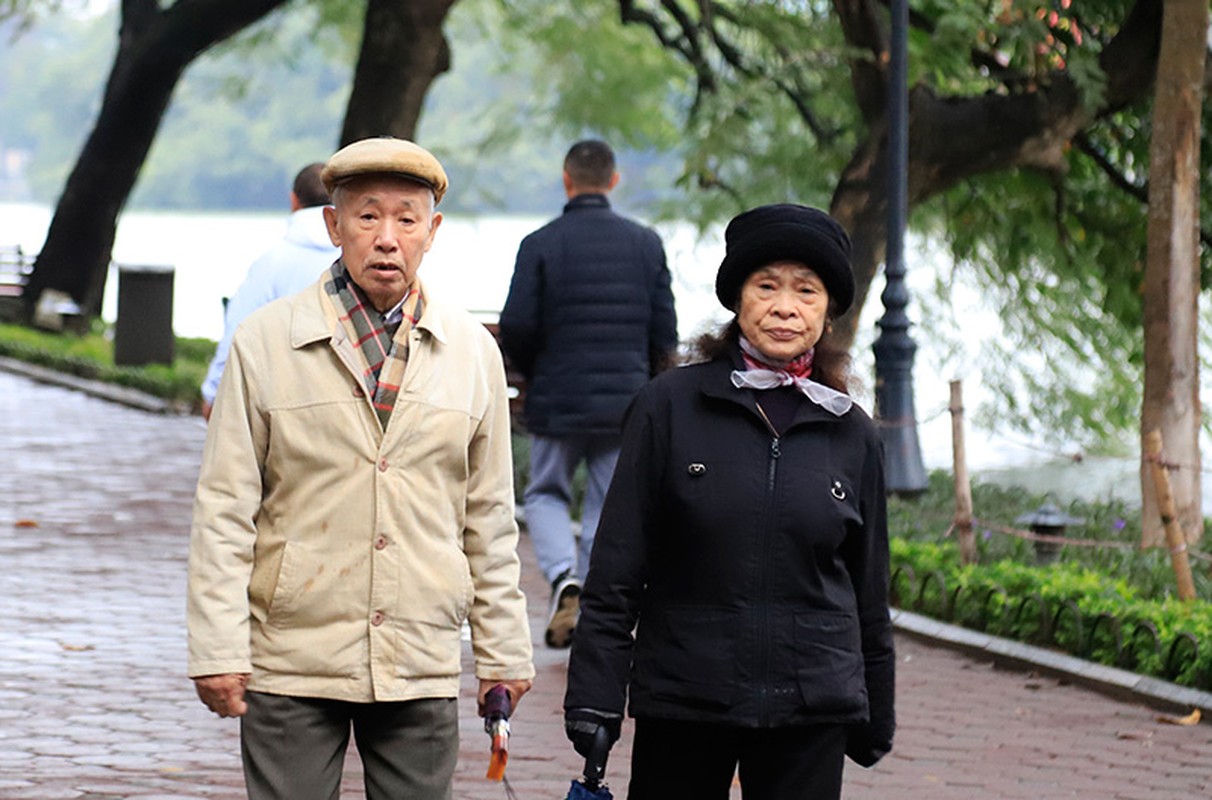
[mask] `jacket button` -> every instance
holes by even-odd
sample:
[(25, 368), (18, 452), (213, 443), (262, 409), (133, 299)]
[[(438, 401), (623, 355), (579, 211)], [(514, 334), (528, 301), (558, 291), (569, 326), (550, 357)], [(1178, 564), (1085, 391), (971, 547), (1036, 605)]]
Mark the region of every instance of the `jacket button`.
[(382, 550), (387, 547), (388, 543), (388, 539), (385, 535), (381, 534), (375, 538), (374, 542), (374, 546), (376, 550)]
[(693, 476), (703, 475), (707, 470), (706, 464), (695, 462), (688, 465), (688, 473)]
[(388, 462), (386, 458), (381, 458), (378, 463), (378, 468), (380, 472), (385, 472), (388, 468)]
[(371, 615), (370, 622), (373, 626), (379, 626), (383, 623), (385, 619), (385, 615), (380, 611), (376, 611)]
[(352, 390), (352, 395), (357, 398), (361, 398), (365, 396), (365, 393), (362, 387), (355, 385)]

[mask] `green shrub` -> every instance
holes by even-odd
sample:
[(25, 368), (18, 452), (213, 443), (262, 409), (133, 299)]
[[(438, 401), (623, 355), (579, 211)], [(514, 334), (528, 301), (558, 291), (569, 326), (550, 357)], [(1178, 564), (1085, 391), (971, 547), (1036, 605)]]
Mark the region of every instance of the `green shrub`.
[(1212, 603), (1202, 600), (1183, 602), (1173, 597), (1147, 599), (1125, 579), (1110, 576), (1072, 561), (1036, 566), (1008, 559), (960, 567), (958, 548), (954, 542), (919, 542), (894, 537), (890, 543), (894, 595), (900, 606), (1013, 639), (1061, 648), (1074, 655), (1207, 690), (1212, 688)]
[(79, 377), (121, 385), (191, 408), (197, 408), (200, 403), (200, 385), (205, 376), (216, 343), (206, 339), (180, 338), (175, 340), (173, 365), (152, 364), (138, 367), (114, 365), (111, 334), (104, 324), (97, 321), (86, 335), (51, 333), (15, 325), (0, 325), (0, 355)]

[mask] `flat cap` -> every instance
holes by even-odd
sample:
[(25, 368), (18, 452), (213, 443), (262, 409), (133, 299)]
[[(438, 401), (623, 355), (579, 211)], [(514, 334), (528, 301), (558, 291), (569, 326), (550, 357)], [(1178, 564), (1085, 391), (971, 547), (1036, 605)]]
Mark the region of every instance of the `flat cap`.
[(440, 202), (448, 186), (447, 176), (439, 161), (426, 149), (410, 141), (392, 137), (374, 137), (353, 142), (338, 151), (329, 158), (321, 174), (321, 179), (330, 193), (340, 184), (354, 177), (371, 174), (397, 175), (426, 185), (434, 192), (435, 202)]
[(725, 254), (716, 276), (715, 286), (717, 297), (726, 308), (735, 312), (741, 288), (748, 277), (758, 269), (779, 261), (796, 261), (804, 263), (821, 278), (840, 315), (853, 303), (855, 284), (850, 258), (850, 238), (842, 226), (828, 214), (818, 209), (798, 204), (775, 204), (753, 208), (734, 217), (725, 228)]

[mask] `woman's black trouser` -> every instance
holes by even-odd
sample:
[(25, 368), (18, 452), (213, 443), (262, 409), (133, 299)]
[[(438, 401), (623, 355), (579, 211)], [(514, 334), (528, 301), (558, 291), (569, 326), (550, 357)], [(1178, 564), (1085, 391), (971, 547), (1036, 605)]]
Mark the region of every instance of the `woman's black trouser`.
[(727, 800), (737, 767), (744, 800), (836, 800), (840, 799), (847, 727), (839, 725), (754, 729), (647, 718), (636, 720), (628, 800), (668, 800), (673, 797), (700, 800)]

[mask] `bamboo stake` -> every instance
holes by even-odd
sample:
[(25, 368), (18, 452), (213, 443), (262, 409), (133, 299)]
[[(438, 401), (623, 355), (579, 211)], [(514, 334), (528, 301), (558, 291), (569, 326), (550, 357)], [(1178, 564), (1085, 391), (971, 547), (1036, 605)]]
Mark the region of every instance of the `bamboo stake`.
[(1174, 498), (1165, 465), (1162, 459), (1163, 444), (1160, 430), (1154, 429), (1145, 436), (1146, 459), (1150, 465), (1160, 514), (1176, 578), (1178, 595), (1183, 601), (1195, 599), (1195, 591), (1187, 551), (1187, 542), (1176, 514)]
[(974, 564), (977, 560), (977, 554), (975, 538), (973, 531), (971, 487), (966, 462), (966, 452), (963, 421), (962, 382), (954, 379), (950, 384), (950, 410), (952, 422), (953, 458), (953, 471), (956, 508), (953, 525), (957, 535), (963, 564)]

